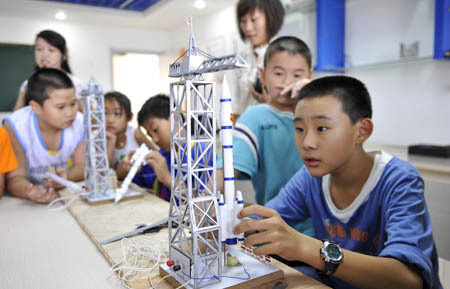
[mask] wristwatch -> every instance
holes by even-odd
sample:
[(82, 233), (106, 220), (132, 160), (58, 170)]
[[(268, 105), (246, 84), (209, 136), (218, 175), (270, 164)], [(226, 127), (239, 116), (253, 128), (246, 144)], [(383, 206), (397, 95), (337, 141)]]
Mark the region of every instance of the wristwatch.
[(336, 270), (342, 261), (343, 257), (343, 252), (340, 246), (336, 243), (331, 241), (325, 240), (324, 240), (321, 248), (320, 251), (321, 256), (325, 263), (325, 267), (324, 270), (319, 272), (320, 276), (321, 275), (331, 276)]

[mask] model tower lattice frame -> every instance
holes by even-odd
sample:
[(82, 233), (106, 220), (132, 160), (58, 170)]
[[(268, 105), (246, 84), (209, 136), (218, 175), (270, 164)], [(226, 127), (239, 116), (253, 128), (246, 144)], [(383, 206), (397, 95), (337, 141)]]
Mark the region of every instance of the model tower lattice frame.
[(84, 157), (85, 155), (84, 172), (85, 184), (89, 194), (85, 197), (88, 201), (93, 202), (114, 199), (115, 195), (115, 191), (111, 190), (110, 185), (109, 167), (106, 142), (105, 115), (104, 97), (101, 86), (95, 82), (94, 78), (91, 78), (86, 89), (82, 91), (83, 101), (84, 127), (85, 136), (84, 141)]
[(220, 223), (220, 216), (216, 190), (216, 124), (215, 107), (216, 87), (215, 83), (203, 79), (202, 73), (213, 72), (228, 69), (244, 67), (246, 63), (237, 55), (233, 55), (203, 60), (196, 46), (191, 27), (191, 33), (188, 50), (182, 62), (176, 62), (169, 67), (169, 77), (180, 77), (179, 81), (170, 84), (171, 159), (171, 166), (172, 184), (169, 218), (169, 258), (176, 261), (181, 265), (181, 269), (175, 273), (178, 280), (193, 288), (200, 288), (220, 281), (222, 266), (223, 262)]

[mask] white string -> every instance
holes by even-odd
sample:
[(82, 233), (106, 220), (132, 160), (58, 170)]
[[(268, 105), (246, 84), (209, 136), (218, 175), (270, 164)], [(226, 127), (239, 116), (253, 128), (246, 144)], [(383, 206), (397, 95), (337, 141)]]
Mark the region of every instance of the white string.
[[(132, 289), (131, 285), (133, 282), (142, 278), (141, 274), (146, 272), (150, 287), (150, 289), (156, 289), (160, 283), (172, 275), (166, 275), (153, 285), (152, 276), (153, 270), (159, 266), (163, 261), (168, 259), (168, 250), (166, 245), (163, 249), (162, 243), (167, 245), (168, 241), (162, 241), (154, 237), (143, 236), (141, 237), (134, 237), (131, 239), (125, 238), (121, 240), (122, 261), (114, 265), (110, 268), (110, 272), (114, 272), (118, 274), (119, 279), (126, 288)], [(190, 278), (184, 283), (175, 289), (179, 289), (189, 284), (193, 280)], [(231, 276), (220, 276), (226, 278), (236, 278)], [(244, 267), (243, 267), (248, 276), (250, 280), (250, 276)], [(209, 279), (207, 278), (198, 278), (201, 279)]]
[(168, 250), (162, 248), (161, 244), (168, 242), (166, 241), (162, 241), (156, 238), (144, 236), (146, 237), (135, 237), (131, 239), (124, 238), (121, 242), (122, 256), (122, 261), (112, 266), (110, 271), (117, 273), (123, 285), (127, 288), (132, 288), (128, 285), (140, 278), (140, 273), (147, 272), (149, 281), (151, 288), (156, 288), (157, 285), (168, 276), (163, 278), (153, 285), (151, 275), (154, 269), (158, 267), (162, 261), (168, 259)]
[[(47, 208), (51, 211), (58, 211), (66, 208), (70, 206), (74, 201), (80, 197), (89, 195), (87, 194), (89, 193), (82, 192), (81, 193), (77, 193), (68, 195), (69, 196), (60, 197), (50, 202), (47, 206)], [(54, 207), (57, 202), (61, 201), (64, 204), (56, 207)]]

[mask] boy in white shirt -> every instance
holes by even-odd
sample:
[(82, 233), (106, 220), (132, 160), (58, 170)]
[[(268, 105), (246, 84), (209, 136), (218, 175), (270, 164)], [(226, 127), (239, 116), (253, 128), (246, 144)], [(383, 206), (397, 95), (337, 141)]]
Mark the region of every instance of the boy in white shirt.
[(83, 139), (84, 135), (83, 118), (78, 109), (73, 83), (65, 73), (57, 69), (47, 68), (36, 71), (29, 79), (26, 98), (30, 100), (29, 105), (16, 111), (3, 122), (10, 136), (12, 145), (19, 164), (18, 168), (7, 175), (8, 191), (13, 195), (29, 199), (39, 203), (48, 203), (57, 197), (56, 190), (64, 187), (49, 179), (43, 179), (42, 174), (48, 171), (49, 167), (53, 167), (58, 175), (72, 181), (79, 181), (83, 179), (84, 169), (84, 154)]

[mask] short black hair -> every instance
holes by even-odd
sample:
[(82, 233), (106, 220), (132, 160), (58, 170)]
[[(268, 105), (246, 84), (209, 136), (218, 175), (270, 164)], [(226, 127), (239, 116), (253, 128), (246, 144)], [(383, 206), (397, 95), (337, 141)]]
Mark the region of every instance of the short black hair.
[(237, 22), (240, 35), (241, 39), (245, 42), (246, 37), (240, 26), (240, 21), (247, 13), (252, 12), (257, 8), (261, 9), (265, 13), (266, 17), (266, 32), (269, 40), (278, 33), (278, 31), (282, 28), (285, 12), (284, 8), (282, 4), (279, 0), (240, 0), (237, 5), (236, 13), (237, 17)]
[(329, 96), (335, 96), (341, 103), (343, 112), (347, 114), (354, 125), (359, 120), (365, 118), (372, 118), (372, 108), (370, 95), (364, 83), (355, 78), (347, 76), (327, 76), (312, 81), (303, 87), (300, 91), (296, 101), (298, 102), (304, 99), (311, 98)]
[(142, 126), (144, 122), (148, 119), (152, 117), (164, 119), (169, 119), (170, 113), (170, 101), (169, 97), (165, 94), (157, 94), (157, 95), (150, 97), (144, 104), (138, 113), (137, 119), (139, 126)]
[(276, 39), (270, 43), (266, 51), (264, 58), (264, 67), (268, 67), (267, 66), (270, 60), (275, 53), (282, 52), (287, 52), (290, 54), (298, 54), (303, 56), (306, 60), (309, 67), (311, 69), (312, 56), (309, 48), (305, 42), (298, 38), (293, 36), (284, 36)]
[[(72, 73), (68, 62), (68, 53), (65, 38), (60, 34), (52, 30), (43, 30), (37, 34), (36, 39), (41, 38), (45, 40), (46, 42), (55, 47), (62, 53), (64, 59), (62, 60), (61, 64), (61, 68), (68, 73)], [(39, 69), (40, 68), (36, 66), (35, 70)]]
[(105, 101), (109, 100), (113, 100), (117, 101), (119, 105), (124, 111), (127, 117), (127, 119), (131, 119), (132, 116), (131, 105), (129, 98), (125, 95), (117, 91), (109, 91), (111, 92), (107, 92), (104, 96)]
[(42, 68), (33, 73), (31, 77), (28, 79), (27, 88), (25, 95), (25, 105), (28, 105), (31, 100), (32, 100), (38, 103), (42, 106), (45, 100), (50, 99), (50, 94), (53, 90), (58, 89), (68, 89), (74, 87), (73, 82), (65, 72), (57, 69), (51, 68)]

